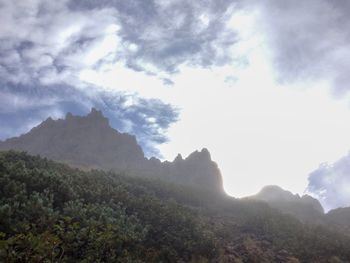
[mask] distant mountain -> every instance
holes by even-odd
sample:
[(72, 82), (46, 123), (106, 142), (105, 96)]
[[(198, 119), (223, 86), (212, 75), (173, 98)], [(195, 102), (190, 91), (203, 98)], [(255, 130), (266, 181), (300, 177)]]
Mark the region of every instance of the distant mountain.
[(134, 175), (152, 177), (158, 177), (178, 183), (191, 184), (199, 187), (216, 191), (223, 192), (223, 187), (221, 174), (217, 164), (212, 161), (209, 151), (206, 149), (194, 152), (184, 159), (179, 154), (173, 162), (166, 161), (162, 162), (156, 158), (146, 159), (142, 149), (138, 144), (135, 136), (125, 133), (121, 133), (110, 126), (108, 119), (103, 116), (102, 112), (93, 108), (87, 116), (74, 116), (70, 113), (67, 114), (65, 119), (54, 120), (49, 118), (33, 129), (26, 134), (0, 142), (0, 150), (16, 150), (25, 151), (31, 154), (38, 155), (54, 160), (66, 163), (74, 167), (88, 170), (93, 169), (112, 170), (116, 172)]
[(278, 186), (272, 186), (266, 186), (257, 194), (248, 198), (264, 201), (267, 202), (270, 206), (275, 208), (285, 213), (290, 214), (294, 216), (300, 220), (304, 222), (323, 223), (324, 210), (322, 206), (318, 200), (308, 195), (304, 195), (300, 197), (298, 194), (295, 195), (290, 192), (285, 190)]
[(270, 185), (271, 186), (266, 186), (256, 195), (244, 198), (243, 199), (264, 201), (271, 207), (276, 209), (285, 214), (293, 216), (302, 222), (317, 225), (322, 225), (334, 230), (350, 236), (350, 207), (343, 208), (339, 208), (332, 210), (327, 213), (324, 213), (324, 209), (318, 200), (308, 195), (299, 196), (298, 194), (294, 194), (289, 191), (285, 190), (278, 186)]

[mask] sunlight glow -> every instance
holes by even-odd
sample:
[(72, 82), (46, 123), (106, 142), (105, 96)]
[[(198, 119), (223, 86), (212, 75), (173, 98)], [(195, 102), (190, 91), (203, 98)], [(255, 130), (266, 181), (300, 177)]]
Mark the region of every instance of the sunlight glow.
[[(277, 83), (270, 64), (269, 49), (264, 46), (264, 38), (254, 30), (252, 17), (242, 13), (235, 16), (229, 21), (228, 26), (242, 28), (241, 42), (229, 50), (237, 60), (231, 65), (221, 67), (195, 68), (184, 65), (179, 68), (179, 73), (169, 76), (175, 85), (165, 86), (159, 76), (134, 71), (124, 66), (122, 62), (109, 66), (103, 70), (97, 71), (92, 69), (81, 72), (80, 77), (83, 81), (95, 84), (106, 90), (122, 90), (136, 93), (145, 98), (157, 98), (177, 106), (181, 111), (180, 120), (172, 126), (169, 132), (169, 142), (158, 147), (166, 159), (172, 160), (179, 152), (185, 156), (197, 149), (207, 147), (222, 171), (226, 191), (233, 196), (241, 196), (252, 195), (268, 184), (277, 184), (296, 193), (303, 193), (306, 187), (308, 174), (321, 163), (327, 161), (331, 162), (336, 160), (348, 151), (350, 128), (350, 110), (343, 100), (336, 100), (330, 96), (328, 82), (305, 82), (292, 85), (282, 85)], [(249, 59), (245, 62), (239, 61), (239, 54), (243, 54)], [(155, 66), (144, 64), (152, 72), (156, 72)]]

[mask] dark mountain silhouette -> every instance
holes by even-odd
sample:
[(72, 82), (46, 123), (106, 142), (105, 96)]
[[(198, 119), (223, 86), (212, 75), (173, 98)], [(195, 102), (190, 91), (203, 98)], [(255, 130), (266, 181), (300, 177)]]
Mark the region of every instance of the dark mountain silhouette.
[(270, 206), (275, 208), (285, 213), (290, 214), (294, 216), (300, 220), (304, 222), (323, 223), (324, 210), (322, 206), (318, 200), (308, 195), (304, 195), (300, 197), (298, 194), (295, 195), (289, 191), (287, 191), (278, 186), (270, 185), (272, 186), (266, 186), (257, 194), (248, 198), (264, 201), (267, 202)]
[(138, 144), (135, 136), (125, 133), (121, 133), (111, 127), (107, 118), (103, 116), (102, 112), (93, 108), (87, 116), (74, 116), (70, 113), (67, 114), (65, 119), (54, 120), (49, 118), (26, 134), (0, 142), (0, 150), (16, 150), (25, 151), (31, 154), (38, 155), (54, 160), (66, 163), (74, 167), (88, 170), (93, 169), (112, 170), (116, 172), (140, 176), (155, 177), (160, 177), (178, 183), (192, 184), (210, 190), (223, 192), (222, 177), (217, 164), (212, 161), (209, 151), (206, 149), (194, 152), (184, 159), (179, 154), (173, 162), (166, 161), (162, 162), (156, 158), (146, 159), (142, 149)]

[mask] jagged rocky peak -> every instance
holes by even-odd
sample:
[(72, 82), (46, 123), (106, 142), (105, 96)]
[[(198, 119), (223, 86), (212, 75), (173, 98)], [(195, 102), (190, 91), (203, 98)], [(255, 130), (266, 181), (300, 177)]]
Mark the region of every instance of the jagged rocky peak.
[(193, 185), (197, 185), (207, 189), (216, 191), (223, 192), (223, 183), (221, 173), (216, 163), (212, 161), (210, 155), (209, 151), (205, 148), (200, 151), (196, 150), (184, 159), (179, 153), (173, 162), (164, 162), (164, 164), (176, 180), (177, 181), (181, 181), (184, 183), (189, 183)]
[(102, 111), (98, 110), (97, 109), (93, 107), (91, 110), (91, 112), (86, 116), (89, 118), (93, 120), (108, 119), (104, 117), (102, 113)]
[(50, 117), (49, 117), (43, 122), (49, 123), (53, 123), (55, 121)]
[(90, 112), (85, 116), (78, 116), (74, 115), (70, 112), (66, 113), (65, 119), (61, 120), (57, 120), (59, 121), (63, 121), (67, 124), (71, 124), (73, 123), (80, 124), (84, 124), (82, 123), (100, 126), (109, 127), (109, 120), (103, 115), (102, 111), (95, 109), (97, 108), (92, 108)]
[(207, 148), (204, 148), (200, 151), (196, 150), (196, 151), (190, 154), (186, 159), (187, 160), (194, 160), (208, 162), (206, 161), (211, 161), (211, 157), (209, 152)]
[(203, 148), (200, 152), (201, 156), (202, 156), (208, 159), (211, 159), (211, 156), (209, 150), (207, 148)]
[(50, 117), (49, 117), (44, 121), (40, 124), (37, 126), (33, 129), (44, 126), (63, 125), (61, 124), (69, 125), (76, 124), (74, 125), (88, 124), (100, 126), (109, 126), (109, 122), (108, 118), (104, 117), (102, 111), (92, 108), (90, 112), (86, 116), (82, 116), (74, 115), (71, 112), (67, 112), (64, 119), (59, 119), (55, 120)]
[(183, 161), (183, 158), (181, 154), (179, 153), (175, 158), (173, 162), (176, 163), (174, 162), (179, 162)]
[(223, 192), (222, 177), (219, 169), (216, 163), (211, 160), (209, 151), (205, 148), (200, 151), (196, 151), (191, 154), (185, 159), (179, 154), (173, 162), (166, 161), (162, 162), (156, 158), (146, 159), (144, 153), (135, 136), (125, 133), (121, 133), (111, 127), (108, 120), (101, 111), (92, 108), (90, 113), (85, 116), (76, 116), (71, 113), (67, 113), (64, 119), (53, 120), (49, 118), (34, 128), (28, 133), (17, 138), (10, 139), (5, 142), (0, 142), (0, 150), (22, 150), (32, 154), (37, 154), (58, 161), (64, 162), (75, 167), (87, 169), (96, 169), (111, 170), (118, 172), (139, 176), (161, 177), (177, 183), (190, 184), (203, 188)]
[(110, 127), (108, 119), (103, 116), (102, 112), (93, 108), (89, 114), (85, 116), (75, 116), (68, 112), (65, 119), (53, 120), (49, 118), (33, 129), (28, 133), (17, 138), (8, 140), (0, 145), (0, 149), (10, 149), (27, 151), (32, 154), (38, 154), (57, 161), (63, 161), (77, 167), (119, 170), (124, 170), (136, 163), (144, 162), (144, 154), (140, 146), (138, 145), (134, 136), (120, 133), (116, 130)]
[(107, 118), (103, 115), (102, 111), (95, 109), (97, 108), (92, 108), (89, 114), (84, 117), (79, 117), (82, 118), (87, 122), (93, 125), (102, 125), (107, 127), (108, 126), (109, 128), (109, 122), (108, 118)]
[(42, 123), (35, 127), (33, 127), (33, 129), (37, 129), (39, 127), (46, 127), (53, 126), (55, 124), (55, 120), (54, 120), (50, 117), (47, 118), (47, 119), (42, 122)]

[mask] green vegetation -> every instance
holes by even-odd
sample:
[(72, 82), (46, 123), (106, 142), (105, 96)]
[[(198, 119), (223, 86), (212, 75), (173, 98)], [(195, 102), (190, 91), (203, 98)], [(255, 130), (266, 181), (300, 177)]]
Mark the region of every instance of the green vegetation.
[(24, 153), (4, 152), (0, 154), (0, 262), (7, 262), (350, 262), (350, 238), (320, 226), (305, 225), (293, 218), (282, 214), (262, 203), (247, 200), (241, 201), (219, 194), (167, 183), (157, 180), (139, 178), (98, 171), (85, 172), (38, 157), (34, 157)]

